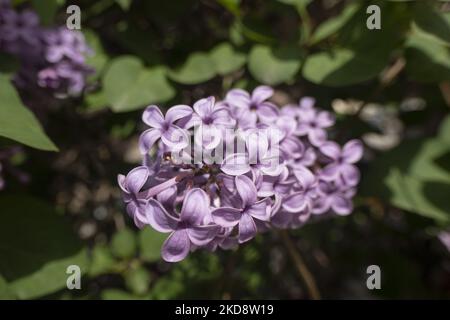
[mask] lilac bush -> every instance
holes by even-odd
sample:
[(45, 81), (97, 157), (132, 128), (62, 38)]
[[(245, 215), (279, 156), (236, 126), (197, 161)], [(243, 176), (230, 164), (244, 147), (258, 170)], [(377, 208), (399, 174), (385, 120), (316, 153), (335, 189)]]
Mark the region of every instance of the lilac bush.
[(11, 7), (9, 1), (3, 0), (0, 3), (0, 51), (13, 55), (20, 61), (21, 67), (14, 78), (14, 83), (21, 89), (27, 92), (44, 91), (48, 92), (50, 96), (61, 98), (81, 95), (86, 85), (86, 77), (94, 70), (86, 64), (86, 55), (91, 52), (86, 44), (83, 35), (79, 32), (70, 30), (64, 27), (46, 28), (40, 25), (38, 16), (34, 11), (28, 10), (18, 11)]
[(182, 261), (190, 251), (202, 248), (213, 251), (218, 247), (228, 249), (253, 239), (258, 233), (275, 228), (299, 228), (315, 215), (349, 215), (352, 211), (352, 200), (360, 177), (358, 169), (355, 165), (363, 156), (363, 144), (357, 140), (348, 141), (342, 148), (335, 142), (328, 140), (326, 129), (334, 124), (334, 114), (317, 109), (313, 98), (305, 97), (296, 105), (288, 105), (281, 108), (269, 101), (274, 90), (267, 86), (259, 86), (251, 94), (241, 89), (232, 89), (223, 101), (216, 101), (214, 97), (199, 100), (193, 106), (179, 105), (169, 108), (165, 115), (154, 105), (148, 107), (143, 114), (143, 122), (150, 127), (140, 137), (139, 146), (144, 159), (142, 165), (130, 171), (126, 176), (118, 175), (118, 181), (123, 193), (128, 213), (138, 227), (142, 228), (148, 225), (160, 232), (170, 233), (162, 248), (162, 259), (171, 262)]

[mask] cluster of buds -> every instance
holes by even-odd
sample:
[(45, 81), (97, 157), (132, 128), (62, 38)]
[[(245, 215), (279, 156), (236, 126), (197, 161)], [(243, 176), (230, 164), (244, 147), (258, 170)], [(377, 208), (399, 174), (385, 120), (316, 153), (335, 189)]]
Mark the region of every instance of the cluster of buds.
[(307, 222), (312, 216), (328, 214), (347, 215), (352, 212), (352, 198), (360, 178), (359, 170), (355, 165), (363, 156), (363, 146), (359, 140), (350, 140), (342, 147), (335, 142), (329, 140), (326, 129), (334, 125), (335, 120), (332, 113), (315, 108), (315, 99), (308, 97), (302, 98), (298, 105), (288, 105), (280, 108), (268, 100), (273, 94), (273, 89), (267, 86), (259, 86), (252, 93), (239, 89), (230, 90), (223, 101), (217, 101), (212, 97), (199, 100), (193, 106), (177, 105), (169, 108), (164, 115), (157, 106), (150, 106), (143, 112), (143, 121), (149, 128), (140, 136), (139, 147), (143, 157), (142, 165), (132, 170), (126, 175), (118, 175), (118, 181), (128, 213), (139, 228), (148, 225), (160, 232), (170, 234), (163, 245), (161, 253), (163, 259), (170, 262), (182, 261), (193, 249), (202, 248), (213, 251), (219, 247), (223, 249), (233, 248), (254, 238), (257, 234), (274, 228), (298, 228)]
[(87, 76), (92, 73), (93, 69), (86, 65), (85, 59), (90, 50), (86, 44), (83, 35), (79, 32), (70, 30), (65, 27), (47, 28), (41, 26), (37, 14), (30, 10), (16, 11), (10, 4), (9, 0), (0, 0), (0, 51), (14, 56), (20, 61), (21, 67), (15, 77), (14, 81), (18, 87), (29, 92), (44, 90), (54, 97), (61, 98), (72, 96), (79, 96), (85, 88)]

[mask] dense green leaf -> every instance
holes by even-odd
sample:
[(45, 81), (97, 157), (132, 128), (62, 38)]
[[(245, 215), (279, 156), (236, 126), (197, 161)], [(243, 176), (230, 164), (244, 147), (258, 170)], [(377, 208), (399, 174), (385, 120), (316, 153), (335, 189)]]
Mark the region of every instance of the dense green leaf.
[(343, 9), (341, 13), (335, 17), (330, 18), (318, 26), (311, 38), (310, 43), (313, 44), (321, 41), (325, 39), (339, 31), (355, 14), (358, 10), (360, 6), (358, 3), (351, 3)]
[(5, 280), (0, 273), (0, 300), (6, 300), (13, 299), (14, 297), (14, 296), (10, 290), (9, 287), (8, 283)]
[(128, 293), (128, 292), (116, 289), (106, 289), (108, 290), (103, 290), (101, 294), (101, 298), (104, 300), (146, 300), (149, 298), (147, 297), (142, 297)]
[(430, 83), (450, 80), (450, 48), (435, 39), (428, 37), (422, 32), (415, 30), (410, 36), (406, 44), (406, 50), (405, 55), (407, 60), (406, 71), (411, 79), (421, 82)]
[[(397, 207), (443, 222), (450, 222), (450, 204), (447, 199), (450, 192), (450, 173), (447, 160), (442, 164), (442, 157), (447, 159), (450, 153), (450, 144), (446, 143), (442, 134), (435, 138), (408, 141), (396, 148), (386, 153), (373, 164), (370, 170), (363, 178), (363, 193), (369, 195), (379, 195)], [(442, 132), (446, 132), (446, 127), (442, 127)], [(442, 125), (447, 125), (448, 118)]]
[(63, 217), (55, 212), (52, 207), (34, 198), (23, 195), (1, 197), (0, 202), (1, 211), (0, 216), (0, 273), (8, 283), (11, 292), (20, 299), (27, 299), (40, 297), (65, 288), (68, 276), (66, 272), (68, 265), (78, 265), (83, 273), (87, 271), (87, 255), (77, 238), (72, 235), (71, 228)]
[(103, 70), (106, 65), (108, 58), (104, 50), (101, 42), (97, 34), (92, 30), (87, 29), (83, 29), (83, 33), (85, 37), (87, 43), (89, 47), (93, 50), (93, 54), (87, 56), (87, 64), (95, 69), (94, 77), (97, 77), (101, 75)]
[(372, 79), (380, 73), (386, 65), (388, 61), (388, 56), (360, 53), (347, 49), (336, 49), (336, 50), (314, 54), (308, 57), (303, 68), (303, 76), (308, 80), (314, 83), (334, 87), (344, 86)]
[(106, 96), (113, 111), (120, 112), (132, 111), (153, 103), (165, 102), (173, 97), (175, 93), (173, 89), (167, 80), (165, 69), (161, 67), (156, 67), (149, 69), (145, 68), (139, 60), (132, 56), (123, 56), (113, 60), (110, 65), (103, 78), (104, 91)]
[(262, 45), (255, 45), (250, 52), (248, 67), (250, 72), (254, 78), (262, 83), (270, 85), (276, 85), (291, 80), (296, 75), (300, 68), (301, 64), (302, 54), (300, 50), (295, 48), (272, 48)]
[(151, 278), (149, 273), (146, 269), (141, 266), (140, 267), (128, 269), (125, 275), (125, 281), (127, 288), (131, 290), (134, 294), (141, 295), (145, 294), (148, 290), (150, 283)]
[(89, 275), (94, 277), (102, 274), (112, 272), (114, 269), (116, 262), (111, 252), (107, 246), (98, 245), (92, 250), (91, 264), (89, 270)]
[(438, 11), (433, 6), (428, 3), (418, 2), (415, 7), (414, 14), (414, 21), (419, 28), (423, 31), (431, 36), (441, 40), (450, 45), (450, 16), (446, 16)]
[(35, 148), (50, 151), (57, 151), (57, 148), (44, 132), (38, 121), (30, 110), (23, 105), (15, 89), (11, 84), (8, 76), (0, 74), (0, 135), (5, 137)]
[(37, 13), (39, 15), (40, 21), (42, 24), (46, 25), (50, 25), (54, 22), (54, 17), (59, 7), (64, 3), (63, 0), (32, 0), (31, 2), (34, 9)]
[(120, 5), (122, 9), (126, 11), (129, 10), (130, 6), (131, 6), (132, 0), (116, 0), (116, 2)]
[(117, 257), (122, 258), (130, 258), (135, 255), (137, 246), (136, 240), (136, 236), (134, 232), (127, 228), (125, 228), (114, 234), (111, 243), (111, 250), (113, 254)]
[(214, 64), (216, 72), (220, 75), (226, 75), (239, 69), (246, 63), (246, 55), (237, 51), (228, 43), (222, 43), (217, 46), (211, 51), (210, 56)]
[(176, 69), (170, 71), (169, 76), (175, 81), (184, 84), (189, 84), (189, 85), (201, 83), (209, 80), (215, 77), (216, 74), (214, 66), (214, 62), (208, 54), (200, 52), (196, 52), (191, 54), (187, 59), (183, 65)]
[(158, 232), (151, 228), (147, 227), (140, 231), (139, 235), (140, 253), (141, 258), (148, 262), (155, 262), (161, 260), (161, 253), (160, 255), (162, 245), (166, 238), (167, 238), (167, 234), (162, 233)]

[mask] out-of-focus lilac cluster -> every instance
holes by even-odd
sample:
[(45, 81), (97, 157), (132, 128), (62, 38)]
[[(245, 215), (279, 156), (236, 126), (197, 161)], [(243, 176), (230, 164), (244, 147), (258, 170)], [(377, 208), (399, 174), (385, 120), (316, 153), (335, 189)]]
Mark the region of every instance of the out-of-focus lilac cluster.
[(38, 15), (30, 10), (17, 11), (10, 6), (9, 0), (0, 0), (0, 51), (13, 55), (20, 61), (21, 67), (14, 79), (15, 84), (21, 89), (31, 92), (38, 90), (47, 92), (52, 96), (59, 98), (65, 98), (71, 96), (79, 96), (84, 90), (86, 83), (86, 77), (94, 70), (86, 65), (85, 57), (90, 51), (85, 42), (83, 35), (79, 32), (70, 30), (65, 27), (47, 28), (40, 25)]
[[(228, 92), (224, 100), (217, 102), (211, 97), (197, 101), (193, 106), (179, 105), (171, 107), (164, 115), (157, 106), (149, 106), (143, 114), (143, 121), (149, 128), (140, 137), (139, 146), (144, 159), (142, 166), (133, 169), (126, 175), (118, 175), (118, 182), (122, 190), (128, 213), (139, 228), (149, 225), (157, 231), (170, 234), (162, 248), (162, 259), (174, 263), (185, 258), (189, 252), (198, 248), (204, 248), (213, 251), (218, 247), (226, 249), (251, 240), (258, 233), (274, 228), (298, 228), (307, 222), (312, 216), (329, 214), (348, 215), (352, 210), (352, 198), (360, 178), (359, 170), (355, 165), (363, 156), (363, 146), (359, 140), (348, 141), (343, 147), (328, 139), (326, 129), (334, 125), (335, 120), (332, 113), (317, 109), (313, 98), (306, 97), (301, 99), (298, 105), (288, 105), (280, 108), (268, 101), (273, 94), (273, 89), (267, 86), (259, 86), (251, 94), (241, 89), (234, 89)], [(217, 154), (224, 153), (223, 159), (217, 161)]]

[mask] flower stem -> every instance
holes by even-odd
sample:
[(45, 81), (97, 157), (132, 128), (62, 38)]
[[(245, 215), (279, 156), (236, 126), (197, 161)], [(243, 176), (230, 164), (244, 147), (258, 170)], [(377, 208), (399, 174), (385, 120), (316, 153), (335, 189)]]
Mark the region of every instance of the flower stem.
[(287, 231), (285, 230), (280, 230), (280, 234), (286, 248), (288, 252), (296, 267), (298, 273), (300, 277), (305, 284), (309, 295), (312, 300), (320, 300), (321, 296), (316, 284), (315, 280), (313, 276), (309, 270), (306, 265), (295, 246)]

